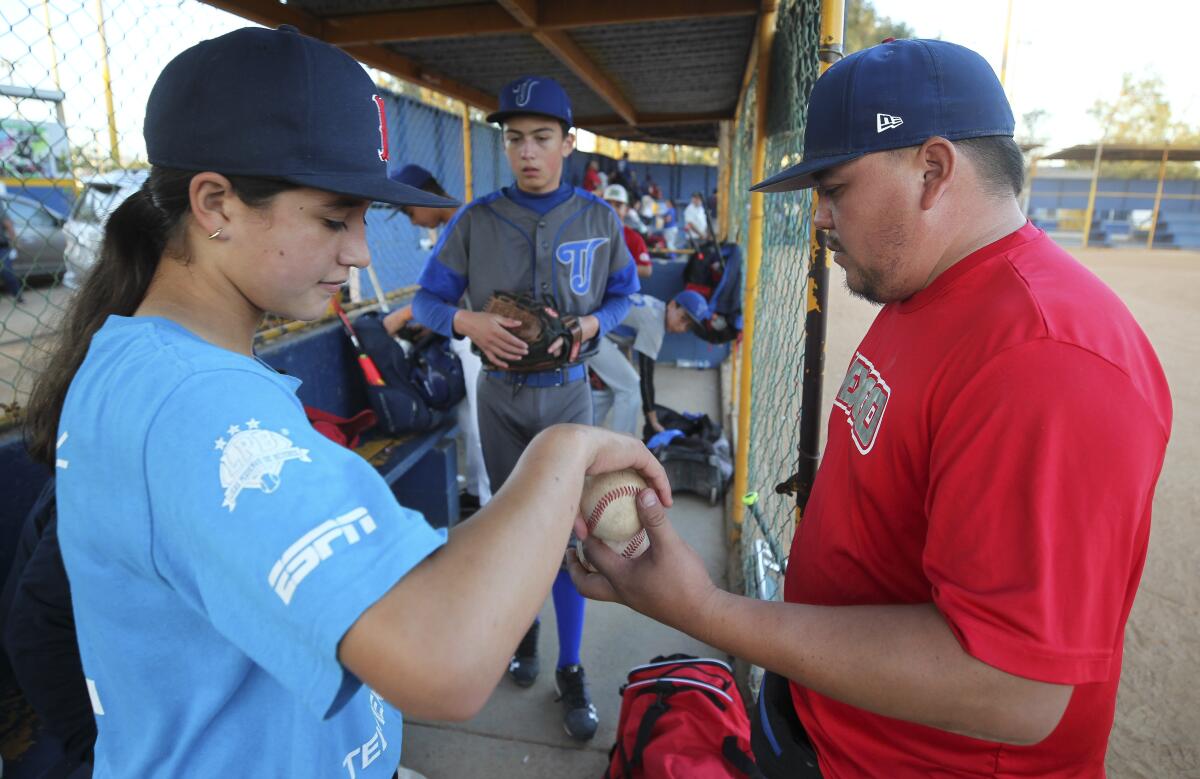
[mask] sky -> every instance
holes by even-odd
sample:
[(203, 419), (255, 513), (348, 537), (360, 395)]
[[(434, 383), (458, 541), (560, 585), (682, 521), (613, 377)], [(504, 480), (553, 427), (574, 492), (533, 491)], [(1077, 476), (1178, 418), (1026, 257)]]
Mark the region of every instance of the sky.
[[(1039, 135), (1047, 136), (1047, 146), (1056, 148), (1098, 141), (1102, 129), (1086, 112), (1097, 99), (1112, 100), (1118, 95), (1123, 73), (1161, 76), (1174, 117), (1200, 127), (1200, 68), (1195, 57), (1200, 26), (1200, 0), (1014, 0), (1005, 84), (1020, 133), (1022, 115), (1039, 108), (1049, 114), (1039, 127)], [(878, 14), (908, 24), (919, 37), (937, 37), (975, 49), (1000, 73), (1008, 0), (872, 0)]]

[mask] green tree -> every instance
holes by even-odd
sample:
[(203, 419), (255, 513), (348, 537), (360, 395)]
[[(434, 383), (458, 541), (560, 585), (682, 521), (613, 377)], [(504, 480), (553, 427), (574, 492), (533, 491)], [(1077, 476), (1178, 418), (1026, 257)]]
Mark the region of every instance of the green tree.
[(915, 37), (915, 31), (905, 23), (878, 14), (870, 0), (850, 0), (846, 3), (844, 36), (845, 40), (844, 52), (848, 54), (880, 43), (884, 38), (891, 37), (899, 39)]
[[(1106, 144), (1133, 144), (1159, 146), (1165, 143), (1174, 146), (1200, 146), (1200, 129), (1174, 118), (1161, 75), (1138, 76), (1125, 72), (1118, 95), (1113, 100), (1097, 100), (1088, 112), (1098, 123)], [(1159, 164), (1152, 162), (1102, 163), (1102, 175), (1130, 178), (1157, 178)], [(1178, 163), (1168, 165), (1168, 178), (1200, 178), (1200, 169), (1193, 163)]]

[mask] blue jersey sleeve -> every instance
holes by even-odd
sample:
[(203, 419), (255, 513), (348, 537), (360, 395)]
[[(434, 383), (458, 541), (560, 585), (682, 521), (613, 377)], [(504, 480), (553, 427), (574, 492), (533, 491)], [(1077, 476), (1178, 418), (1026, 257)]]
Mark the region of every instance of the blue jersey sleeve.
[(269, 378), (249, 370), (223, 369), (194, 374), (173, 391), (156, 414), (147, 434), (145, 453), (152, 526), (148, 541), (155, 568), (189, 606), (203, 613), (212, 625), (321, 717), (332, 715), (361, 685), (337, 660), (338, 644), (350, 626), (418, 563), (445, 542), (444, 534), (432, 529), (419, 514), (398, 505), (389, 487), (369, 463), (314, 431), (295, 396)]
[[(630, 309), (629, 295), (639, 292), (640, 284), (636, 271), (636, 263), (629, 261), (611, 274), (608, 278), (604, 296), (600, 306), (594, 313), (600, 324), (599, 336), (603, 336), (621, 323)], [(628, 254), (623, 242), (620, 247)]]
[(455, 337), (453, 330), (453, 321), (458, 308), (445, 302), (435, 294), (423, 287), (417, 291), (412, 303), (414, 321), (441, 335), (448, 337)]
[(471, 203), (457, 212), (443, 230), (418, 279), (421, 288), (413, 302), (413, 314), (416, 321), (444, 336), (453, 337), (452, 325), (454, 312), (468, 284), (469, 242), (468, 241)]

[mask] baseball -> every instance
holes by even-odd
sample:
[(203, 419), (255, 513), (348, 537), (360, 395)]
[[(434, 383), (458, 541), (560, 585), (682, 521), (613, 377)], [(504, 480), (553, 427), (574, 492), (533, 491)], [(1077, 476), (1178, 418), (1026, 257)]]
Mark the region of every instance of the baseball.
[[(580, 509), (590, 535), (602, 541), (615, 552), (628, 559), (639, 557), (649, 546), (649, 540), (638, 516), (636, 502), (638, 493), (647, 487), (643, 478), (634, 470), (624, 470), (593, 476), (585, 477)], [(590, 571), (597, 570), (586, 560), (581, 544), (577, 550), (581, 564)]]

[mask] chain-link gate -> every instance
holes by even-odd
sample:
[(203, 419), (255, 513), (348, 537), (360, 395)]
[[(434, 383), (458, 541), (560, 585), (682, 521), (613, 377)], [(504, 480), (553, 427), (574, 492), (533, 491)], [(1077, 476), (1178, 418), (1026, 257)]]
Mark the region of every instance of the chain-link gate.
[[(811, 195), (809, 191), (764, 196), (763, 236), (756, 321), (752, 352), (742, 357), (750, 362), (752, 374), (747, 479), (748, 498), (741, 533), (742, 567), (745, 593), (753, 597), (782, 600), (782, 575), (796, 520), (795, 497), (776, 493), (774, 488), (796, 471), (807, 297)], [(765, 178), (801, 159), (808, 95), (818, 75), (819, 0), (785, 0), (779, 4), (767, 96), (759, 95), (757, 77), (751, 79), (738, 119), (731, 161), (731, 230), (734, 237), (744, 243), (749, 229), (749, 189), (753, 152), (754, 120), (758, 100), (767, 99), (768, 116)]]

